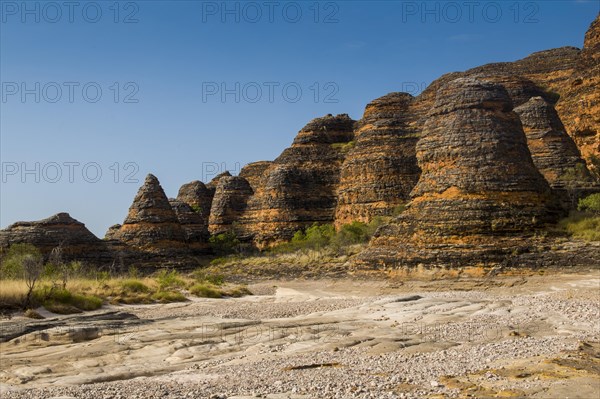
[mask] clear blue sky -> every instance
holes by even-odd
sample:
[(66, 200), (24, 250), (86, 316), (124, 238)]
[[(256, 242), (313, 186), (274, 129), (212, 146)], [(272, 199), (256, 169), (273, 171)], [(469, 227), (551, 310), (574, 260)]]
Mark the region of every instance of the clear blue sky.
[[(463, 70), (490, 62), (517, 60), (539, 50), (565, 46), (582, 47), (584, 34), (599, 10), (599, 1), (479, 1), (471, 8), (463, 2), (351, 1), (327, 2), (249, 2), (155, 1), (122, 1), (115, 7), (113, 1), (79, 2), (71, 7), (60, 2), (13, 2), (1, 0), (0, 75), (2, 94), (0, 116), (2, 173), (0, 227), (21, 220), (37, 220), (65, 210), (102, 238), (109, 225), (122, 222), (137, 190), (147, 173), (155, 173), (169, 196), (176, 196), (179, 185), (195, 179), (207, 180), (220, 168), (236, 169), (251, 161), (275, 159), (309, 119), (329, 113), (346, 113), (358, 120), (367, 102), (392, 91), (415, 91), (447, 72)], [(229, 92), (221, 98), (222, 83)]]

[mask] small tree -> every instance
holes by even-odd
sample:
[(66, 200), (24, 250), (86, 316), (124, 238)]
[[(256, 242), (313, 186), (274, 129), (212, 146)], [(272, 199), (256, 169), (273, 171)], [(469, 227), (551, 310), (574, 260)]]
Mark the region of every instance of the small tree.
[(234, 232), (225, 232), (210, 237), (209, 242), (211, 247), (216, 254), (221, 256), (231, 254), (238, 252), (241, 244), (239, 240)]
[(68, 277), (68, 265), (64, 262), (63, 257), (63, 250), (62, 245), (60, 245), (54, 248), (53, 248), (49, 256), (47, 268), (49, 269), (51, 274), (55, 277), (60, 278), (62, 283), (62, 289), (66, 288)]
[(369, 230), (369, 226), (365, 223), (357, 221), (354, 221), (348, 224), (344, 224), (339, 230), (333, 239), (333, 243), (339, 246), (345, 246), (365, 242), (370, 238)]
[(41, 257), (36, 256), (32, 255), (26, 255), (22, 260), (23, 274), (26, 284), (28, 290), (25, 301), (25, 307), (29, 306), (31, 302), (31, 296), (34, 289), (43, 272), (43, 263)]
[(30, 244), (12, 244), (10, 247), (2, 257), (0, 264), (0, 279), (19, 279), (23, 278), (23, 259), (28, 256), (33, 256), (41, 259), (41, 255), (38, 249), (34, 246)]
[(587, 211), (600, 214), (600, 193), (595, 193), (597, 194), (592, 194), (586, 197), (579, 200), (578, 206), (578, 210), (583, 211)]
[(577, 163), (575, 166), (568, 169), (565, 172), (561, 177), (566, 189), (569, 198), (570, 204), (570, 208), (573, 209), (577, 206), (577, 189), (578, 185), (582, 182), (589, 181), (592, 179), (590, 174), (584, 163)]

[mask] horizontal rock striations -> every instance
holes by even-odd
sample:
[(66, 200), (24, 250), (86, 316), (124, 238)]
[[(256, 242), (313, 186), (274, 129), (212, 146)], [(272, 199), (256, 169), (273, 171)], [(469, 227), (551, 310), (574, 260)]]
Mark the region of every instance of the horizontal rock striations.
[(117, 228), (111, 228), (108, 238), (117, 240), (137, 249), (150, 252), (162, 253), (185, 248), (185, 233), (179, 222), (175, 213), (157, 178), (150, 173), (135, 197), (123, 224)]
[[(344, 114), (314, 119), (305, 126), (276, 160), (250, 163), (235, 177), (226, 171), (205, 184), (197, 180), (181, 186), (177, 198), (169, 201), (155, 176), (149, 175), (136, 197), (123, 224), (110, 227), (104, 242), (90, 237), (77, 223), (67, 220), (53, 224), (19, 222), (0, 232), (0, 243), (33, 242), (46, 249), (64, 240), (84, 240), (72, 252), (87, 256), (80, 248), (89, 247), (126, 257), (133, 262), (166, 262), (206, 253), (208, 235), (233, 230), (241, 240), (262, 249), (290, 239), (296, 231), (316, 223), (335, 223), (337, 227), (356, 220), (368, 222), (375, 216), (390, 215), (408, 200), (408, 209), (391, 224), (380, 229), (367, 251), (358, 258), (357, 265), (461, 265), (502, 262), (507, 253), (527, 251), (532, 233), (575, 205), (579, 197), (598, 190), (600, 165), (600, 17), (596, 18), (585, 35), (584, 48), (566, 47), (538, 52), (515, 62), (492, 63), (461, 72), (448, 73), (433, 82), (416, 98), (404, 93), (391, 93), (369, 103), (359, 123)], [(535, 258), (538, 254), (530, 253), (521, 258)]]
[[(600, 157), (600, 94), (598, 87), (600, 83), (600, 13), (591, 25), (585, 36), (584, 46), (582, 50), (575, 47), (564, 47), (536, 52), (518, 61), (486, 64), (463, 72), (455, 72), (444, 75), (432, 83), (415, 101), (415, 108), (427, 107), (431, 102), (437, 89), (444, 84), (459, 77), (475, 77), (481, 80), (492, 81), (503, 84), (513, 99), (514, 106), (519, 106), (534, 96), (542, 96), (549, 102), (556, 105), (556, 109), (568, 133), (574, 140), (588, 165), (594, 168), (592, 159)], [(542, 92), (537, 94), (521, 84), (521, 88), (513, 85), (519, 80), (532, 82)], [(502, 83), (503, 78), (509, 80)]]
[(522, 127), (506, 89), (499, 85), (470, 78), (459, 78), (441, 87), (417, 147), (417, 158), (422, 174), (412, 193), (412, 200), (408, 209), (391, 224), (378, 230), (368, 249), (360, 255), (357, 263), (374, 267), (391, 267), (425, 265), (464, 266), (501, 262), (506, 254), (519, 249), (524, 236), (531, 235), (538, 228), (555, 221), (558, 215), (548, 184), (533, 164)]
[[(192, 266), (197, 264), (195, 257), (210, 253), (207, 227), (201, 213), (185, 202), (175, 199), (169, 200), (156, 177), (149, 173), (135, 197), (123, 224), (112, 226), (107, 233), (105, 239), (109, 241), (119, 256), (127, 262), (146, 267), (185, 266)], [(193, 182), (181, 194), (194, 194), (194, 189), (202, 190), (202, 185)]]
[(187, 204), (201, 217), (202, 223), (208, 232), (208, 226), (214, 191), (206, 186), (205, 184), (200, 181), (196, 180), (181, 186), (178, 192), (177, 200)]
[(255, 190), (263, 183), (266, 172), (271, 165), (272, 165), (272, 161), (259, 161), (257, 162), (249, 163), (240, 170), (239, 176), (245, 178), (249, 183), (251, 187)]
[(414, 115), (409, 110), (413, 97), (406, 93), (391, 93), (368, 103), (362, 119), (358, 122), (354, 141), (346, 145), (349, 149), (341, 168), (335, 223), (338, 227), (353, 221), (369, 222), (375, 216), (391, 215), (394, 209), (408, 200), (410, 192), (419, 179), (420, 171), (416, 159), (416, 145), (419, 132), (409, 126)]
[(238, 176), (223, 176), (218, 182), (212, 204), (209, 222), (209, 231), (213, 235), (232, 231), (234, 223), (238, 221), (240, 217), (245, 210), (248, 199), (253, 193), (251, 185), (244, 177)]
[(199, 211), (192, 208), (191, 206), (184, 202), (176, 199), (170, 199), (169, 202), (176, 215), (177, 219), (185, 234), (185, 241), (189, 250), (195, 255), (200, 255), (210, 253), (210, 248), (208, 244), (209, 237), (209, 233), (203, 217)]
[(600, 174), (600, 68), (600, 13), (591, 25), (585, 36), (584, 47), (572, 73), (566, 83), (558, 90), (562, 96), (557, 104), (557, 111), (569, 134), (573, 137), (583, 156), (599, 176)]
[(0, 231), (0, 249), (5, 250), (13, 244), (30, 244), (38, 248), (44, 256), (48, 256), (55, 247), (62, 247), (63, 260), (68, 261), (76, 260), (100, 266), (112, 262), (112, 255), (106, 244), (87, 229), (84, 224), (71, 217), (68, 213), (59, 213), (46, 219), (28, 222), (17, 222)]
[(514, 109), (519, 116), (522, 123), (534, 164), (560, 198), (565, 209), (576, 208), (578, 198), (596, 191), (600, 188), (587, 169), (585, 162), (581, 157), (578, 149), (571, 137), (567, 134), (564, 127), (553, 106), (540, 97), (533, 97), (526, 103)]
[(239, 223), (240, 234), (251, 238), (260, 249), (291, 238), (296, 231), (316, 223), (332, 223), (334, 218), (341, 165), (352, 141), (355, 121), (345, 114), (335, 116), (330, 115), (310, 121), (298, 134), (294, 140), (292, 146), (288, 148), (264, 170), (263, 175), (252, 196), (248, 201), (246, 210)]

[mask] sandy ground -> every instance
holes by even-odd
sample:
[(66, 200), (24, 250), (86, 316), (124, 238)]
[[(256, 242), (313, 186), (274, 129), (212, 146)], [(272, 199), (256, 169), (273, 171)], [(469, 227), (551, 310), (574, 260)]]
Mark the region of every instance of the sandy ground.
[[(0, 344), (0, 397), (5, 398), (310, 398), (418, 398), (471, 397), (600, 398), (600, 272), (418, 282), (337, 280), (303, 281), (273, 281), (249, 286), (256, 295), (235, 299), (195, 299), (186, 303), (163, 305), (117, 306), (77, 316), (57, 316), (46, 313), (47, 318), (38, 322), (17, 317), (0, 323), (0, 327), (18, 336)], [(15, 325), (23, 331), (15, 334)]]

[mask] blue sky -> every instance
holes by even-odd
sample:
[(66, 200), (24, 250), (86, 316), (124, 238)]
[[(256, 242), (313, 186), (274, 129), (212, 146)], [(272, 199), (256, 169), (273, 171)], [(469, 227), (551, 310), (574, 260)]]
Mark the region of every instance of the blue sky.
[(4, 227), (18, 220), (37, 220), (65, 210), (102, 238), (109, 225), (122, 222), (137, 190), (147, 172), (157, 175), (169, 197), (176, 196), (179, 185), (195, 179), (207, 180), (223, 169), (237, 170), (247, 162), (275, 159), (309, 119), (326, 114), (346, 113), (358, 120), (367, 102), (394, 90), (416, 93), (443, 73), (463, 70), (490, 62), (518, 60), (535, 51), (564, 46), (582, 46), (585, 31), (600, 9), (600, 1), (478, 1), (469, 6), (468, 2), (404, 1), (274, 2), (132, 1), (79, 1), (68, 7), (61, 2), (1, 1), (0, 78), (2, 85), (0, 112), (2, 178), (0, 198), (0, 227)]

